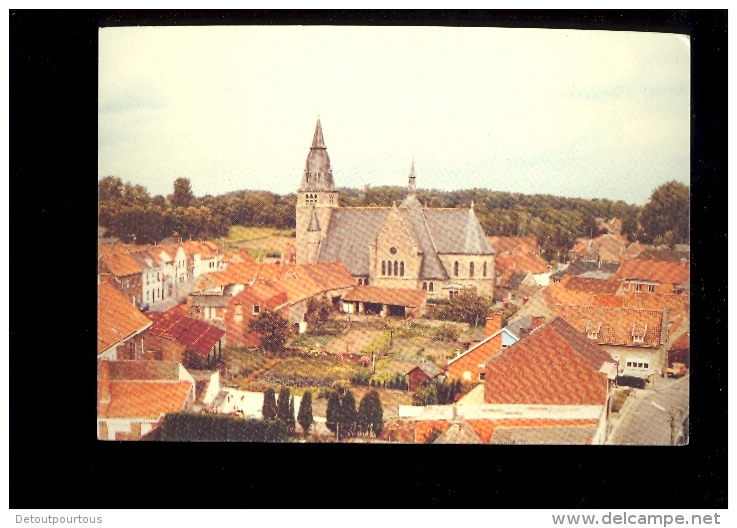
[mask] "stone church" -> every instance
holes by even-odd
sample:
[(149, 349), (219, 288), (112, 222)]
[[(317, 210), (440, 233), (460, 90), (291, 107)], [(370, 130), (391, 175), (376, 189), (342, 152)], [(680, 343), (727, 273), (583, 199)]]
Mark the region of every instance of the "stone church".
[(416, 179), (413, 161), (409, 177), (407, 196), (401, 204), (390, 207), (341, 207), (319, 118), (298, 192), (296, 211), (296, 258), (298, 264), (340, 260), (360, 284), (391, 288), (418, 289), (426, 291), (428, 299), (448, 298), (465, 289), (473, 289), (479, 294), (492, 296), (494, 285), (494, 252), (477, 219), (472, 205), (467, 208), (425, 208), (416, 197)]

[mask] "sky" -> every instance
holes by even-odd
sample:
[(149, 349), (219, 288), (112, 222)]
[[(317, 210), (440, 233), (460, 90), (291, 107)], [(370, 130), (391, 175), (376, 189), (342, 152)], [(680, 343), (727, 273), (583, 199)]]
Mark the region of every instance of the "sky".
[(690, 147), (690, 44), (687, 36), (649, 33), (543, 29), (418, 27), (219, 26), (101, 28), (99, 42), (98, 179), (110, 175), (147, 187), (151, 195), (172, 193), (175, 178), (188, 177), (197, 196), (249, 189), (286, 194), (297, 190), (319, 115), (337, 187), (405, 185), (414, 159), (418, 187), (451, 190), (479, 187), (499, 191), (619, 200), (638, 205), (646, 203), (655, 187), (672, 180), (689, 183)]

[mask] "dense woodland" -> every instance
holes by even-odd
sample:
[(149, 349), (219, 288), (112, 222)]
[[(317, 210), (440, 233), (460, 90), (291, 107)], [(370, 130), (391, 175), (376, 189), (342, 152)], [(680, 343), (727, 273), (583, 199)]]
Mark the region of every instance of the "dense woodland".
[[(669, 182), (657, 188), (652, 195), (649, 203), (642, 207), (606, 199), (567, 198), (549, 195), (529, 195), (478, 189), (453, 191), (417, 190), (417, 198), (429, 207), (464, 207), (473, 203), (476, 214), (487, 235), (508, 236), (535, 236), (540, 244), (544, 257), (551, 261), (563, 261), (578, 237), (592, 237), (599, 234), (595, 218), (621, 218), (622, 234), (632, 241), (671, 245), (689, 241), (689, 186), (675, 182)], [(267, 191), (237, 191), (218, 196), (194, 197), (188, 178), (175, 179), (173, 193), (167, 196), (150, 196), (145, 187), (122, 182), (120, 178), (109, 176), (98, 181), (99, 225), (108, 228), (108, 235), (118, 237), (127, 242), (152, 243), (177, 233), (185, 239), (208, 239), (227, 235), (231, 225), (239, 225), (293, 229), (295, 224), (296, 193), (281, 196)], [(394, 186), (357, 188), (340, 188), (339, 194), (341, 206), (389, 206), (404, 199), (407, 188)]]

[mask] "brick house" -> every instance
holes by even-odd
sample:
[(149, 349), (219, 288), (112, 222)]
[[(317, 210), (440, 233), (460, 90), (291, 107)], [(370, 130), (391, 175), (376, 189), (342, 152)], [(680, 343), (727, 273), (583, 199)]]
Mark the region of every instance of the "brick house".
[(690, 280), (690, 268), (688, 262), (671, 262), (640, 260), (624, 260), (615, 277), (623, 282), (627, 291), (634, 293), (682, 294), (688, 290), (687, 285)]
[(163, 417), (166, 413), (188, 410), (195, 401), (195, 380), (180, 363), (168, 361), (116, 361), (100, 360), (98, 364), (97, 417), (98, 438), (102, 440), (139, 440), (160, 426)]
[(289, 305), (286, 293), (272, 284), (265, 282), (259, 282), (247, 286), (240, 292), (228, 300), (225, 312), (226, 341), (229, 346), (237, 346), (258, 347), (260, 338), (258, 332), (249, 330), (249, 324), (251, 320), (257, 317), (266, 309), (279, 312), (285, 319), (289, 320)]
[(145, 352), (144, 341), (152, 324), (148, 318), (127, 300), (123, 294), (113, 286), (109, 284), (99, 284), (98, 289), (97, 326), (97, 356), (99, 360), (106, 359), (111, 360), (126, 359), (130, 360), (142, 358)]
[(98, 261), (98, 272), (100, 275), (100, 281), (105, 282), (114, 286), (123, 294), (128, 301), (135, 306), (139, 306), (143, 301), (143, 290), (142, 269), (138, 262), (128, 253), (117, 253), (101, 256)]
[(221, 358), (222, 340), (225, 333), (222, 329), (204, 322), (186, 317), (179, 307), (175, 307), (165, 312), (151, 312), (147, 314), (153, 323), (149, 330), (148, 347), (146, 359), (173, 361), (184, 363), (186, 352), (190, 350), (198, 354), (203, 360), (212, 365)]

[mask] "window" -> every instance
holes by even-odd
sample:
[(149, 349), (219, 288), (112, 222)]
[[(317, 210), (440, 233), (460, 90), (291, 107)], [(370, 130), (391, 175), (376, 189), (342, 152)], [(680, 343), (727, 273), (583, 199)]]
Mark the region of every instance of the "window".
[(363, 283), (364, 285), (368, 285), (369, 283), (369, 278), (367, 278), (369, 277), (365, 278)]
[(400, 263), (400, 276), (404, 276), (404, 263), (402, 260)]
[(359, 278), (358, 281), (358, 285), (362, 285), (362, 279)]
[(161, 280), (160, 276), (160, 272), (157, 272), (157, 279), (155, 280), (159, 281)]
[(306, 197), (306, 204), (316, 204), (317, 202), (317, 194), (307, 194)]
[(147, 301), (150, 300), (150, 293), (148, 290), (146, 293), (146, 299)]
[(475, 266), (474, 262), (471, 262), (469, 266), (469, 277), (472, 278), (474, 277), (475, 267)]
[(397, 276), (398, 274), (398, 261), (394, 261), (393, 268), (393, 272), (394, 276)]
[(260, 312), (260, 306), (258, 305), (253, 305), (252, 314), (255, 315), (259, 314)]
[(459, 263), (457, 260), (454, 264), (454, 275), (457, 276), (459, 275)]
[(389, 250), (392, 255), (393, 255), (397, 254), (398, 250), (396, 247), (392, 246)]
[(387, 261), (387, 275), (390, 276), (392, 275), (392, 266), (391, 261)]
[(335, 195), (331, 194), (330, 193), (329, 198), (330, 203), (334, 203), (334, 196)]
[(449, 297), (453, 298), (454, 297), (458, 296), (459, 292), (456, 290), (450, 290), (449, 293)]
[(482, 273), (483, 277), (487, 277), (487, 262), (484, 262), (483, 265)]
[(485, 372), (479, 372), (478, 377), (478, 378), (480, 381), (484, 381), (485, 379)]
[(642, 290), (642, 285), (640, 284), (635, 284), (635, 291), (637, 292), (641, 292)]
[(427, 291), (428, 286), (427, 282), (423, 282), (422, 285), (422, 287), (423, 291)]
[(429, 291), (432, 292), (434, 291), (434, 286), (433, 282), (430, 282), (429, 285)]
[(655, 286), (653, 285), (648, 285), (648, 293), (654, 293), (655, 289)]
[(386, 261), (382, 261), (381, 264), (381, 274), (382, 276), (386, 275)]

